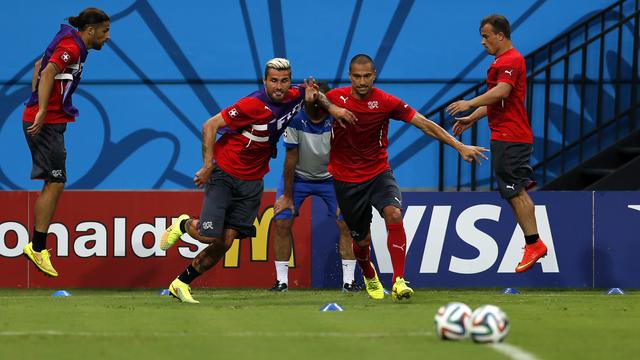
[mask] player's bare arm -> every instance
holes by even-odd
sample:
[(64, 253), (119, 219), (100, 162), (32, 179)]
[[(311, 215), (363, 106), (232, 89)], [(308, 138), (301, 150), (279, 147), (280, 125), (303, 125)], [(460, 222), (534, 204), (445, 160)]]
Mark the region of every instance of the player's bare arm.
[(34, 70), (32, 76), (32, 85), (31, 89), (33, 93), (34, 92), (36, 91), (36, 87), (39, 69), (40, 69), (42, 62), (42, 58), (39, 58), (34, 64)]
[(473, 113), (468, 116), (464, 117), (456, 117), (455, 120), (456, 121), (453, 127), (453, 131), (454, 135), (459, 136), (467, 129), (469, 128), (476, 122), (487, 115), (487, 106), (481, 106), (476, 109)]
[(473, 162), (480, 164), (480, 158), (487, 160), (489, 159), (482, 153), (490, 151), (487, 148), (475, 146), (466, 145), (456, 139), (440, 126), (432, 121), (426, 118), (420, 113), (416, 112), (410, 123), (421, 130), (426, 134), (450, 146), (458, 151), (463, 160), (470, 163)]
[(345, 122), (352, 125), (356, 123), (357, 119), (355, 115), (350, 111), (344, 108), (335, 105), (327, 98), (325, 94), (319, 91), (318, 96), (316, 103), (320, 105), (324, 109), (336, 120), (341, 127), (346, 127)]
[(446, 110), (451, 115), (455, 115), (462, 112), (465, 112), (473, 108), (496, 104), (509, 96), (513, 87), (505, 82), (499, 82), (496, 86), (479, 96), (469, 100), (459, 100), (449, 105)]
[(36, 136), (40, 131), (44, 123), (47, 112), (48, 103), (53, 87), (55, 76), (61, 72), (54, 63), (50, 62), (40, 74), (40, 81), (38, 85), (38, 101), (39, 109), (32, 125), (27, 128), (27, 133), (31, 136)]
[(213, 160), (215, 141), (215, 139), (218, 129), (227, 126), (221, 114), (218, 113), (203, 124), (202, 135), (202, 147), (203, 167), (197, 171), (194, 178), (194, 182), (199, 189), (206, 183), (215, 167)]
[(299, 151), (297, 147), (293, 148), (287, 148), (284, 166), (284, 190), (282, 195), (275, 202), (274, 207), (275, 215), (287, 209), (290, 209), (293, 215), (295, 212), (293, 201), (293, 193), (294, 173), (299, 157)]

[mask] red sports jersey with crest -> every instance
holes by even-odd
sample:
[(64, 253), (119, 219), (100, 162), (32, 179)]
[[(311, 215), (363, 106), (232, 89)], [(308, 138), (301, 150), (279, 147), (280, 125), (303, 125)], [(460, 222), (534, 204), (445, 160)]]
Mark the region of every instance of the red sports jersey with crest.
[(279, 137), (295, 114), (301, 110), (304, 99), (304, 87), (294, 85), (288, 91), (282, 102), (276, 104), (271, 102), (263, 89), (253, 93), (221, 111), (223, 117), (227, 127), (221, 130), (222, 136), (216, 141), (214, 149), (214, 156), (217, 166), (232, 176), (245, 180), (255, 180), (262, 179), (269, 170), (269, 162), (275, 151)]
[(351, 95), (351, 86), (331, 90), (326, 94), (330, 101), (336, 105), (350, 110), (359, 120), (353, 125), (348, 125), (344, 128), (334, 122), (330, 153), (329, 172), (339, 181), (360, 183), (369, 180), (390, 168), (387, 151), (388, 141), (388, 128), (390, 119), (396, 119), (406, 122), (411, 121), (416, 111), (401, 100), (375, 87), (366, 99), (360, 100)]
[(491, 89), (501, 82), (505, 82), (511, 85), (512, 89), (510, 95), (505, 99), (498, 103), (487, 106), (487, 114), (491, 131), (491, 140), (514, 142), (533, 143), (533, 136), (525, 107), (526, 85), (526, 68), (525, 61), (521, 54), (514, 48), (513, 48), (498, 56), (497, 56), (487, 72), (487, 89)]
[[(61, 80), (55, 79), (48, 104), (47, 111), (44, 122), (46, 124), (73, 122), (76, 119), (63, 111), (63, 95), (65, 87), (69, 80)], [(50, 63), (54, 63), (60, 72), (63, 74), (68, 67), (79, 62), (80, 56), (80, 50), (78, 46), (71, 36), (61, 39), (49, 60)], [(26, 107), (23, 113), (23, 121), (33, 122), (39, 109), (38, 103)]]

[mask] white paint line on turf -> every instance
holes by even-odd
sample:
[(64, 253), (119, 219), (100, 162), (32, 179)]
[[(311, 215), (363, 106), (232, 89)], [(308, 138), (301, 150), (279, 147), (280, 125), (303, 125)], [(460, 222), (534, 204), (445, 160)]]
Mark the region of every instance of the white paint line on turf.
[[(237, 337), (340, 337), (373, 338), (396, 337), (422, 337), (433, 336), (433, 332), (388, 332), (362, 333), (340, 332), (259, 332), (248, 331), (244, 332), (221, 333), (216, 336)], [(17, 337), (40, 336), (56, 336), (97, 337), (163, 337), (192, 336), (183, 332), (142, 332), (138, 333), (116, 332), (71, 332), (52, 330), (39, 330), (37, 331), (0, 331), (0, 337)]]
[(509, 344), (505, 343), (499, 343), (495, 344), (488, 345), (496, 351), (501, 353), (514, 360), (540, 360), (536, 356), (514, 345)]

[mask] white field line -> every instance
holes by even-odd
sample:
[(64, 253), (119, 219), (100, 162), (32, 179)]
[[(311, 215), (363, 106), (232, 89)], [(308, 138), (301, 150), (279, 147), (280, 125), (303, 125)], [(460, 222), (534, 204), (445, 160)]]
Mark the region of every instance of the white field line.
[(514, 345), (506, 343), (498, 343), (489, 345), (492, 349), (505, 355), (511, 359), (516, 360), (540, 360), (535, 355), (528, 352)]
[[(349, 337), (364, 338), (407, 337), (422, 337), (433, 336), (433, 332), (379, 332), (363, 333), (341, 332), (263, 332), (245, 331), (243, 332), (217, 333), (217, 336), (230, 337), (299, 337), (303, 338), (308, 337), (330, 337), (345, 338)], [(36, 331), (0, 331), (0, 338), (5, 337), (27, 337), (31, 336), (74, 337), (162, 337), (193, 336), (179, 331), (173, 332), (140, 332), (134, 333), (128, 332), (75, 332), (51, 330), (38, 330)]]

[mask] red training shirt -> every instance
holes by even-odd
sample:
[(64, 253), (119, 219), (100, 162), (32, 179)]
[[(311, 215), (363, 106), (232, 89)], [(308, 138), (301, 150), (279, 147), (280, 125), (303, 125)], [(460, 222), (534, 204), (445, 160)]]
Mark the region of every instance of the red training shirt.
[[(269, 163), (272, 152), (272, 145), (268, 142), (260, 142), (251, 140), (240, 133), (230, 132), (221, 136), (215, 143), (214, 156), (217, 166), (229, 174), (243, 180), (261, 180), (269, 170)], [(269, 137), (269, 130), (252, 130), (251, 125), (268, 124), (275, 117), (270, 109), (260, 100), (254, 97), (245, 97), (220, 112), (229, 129), (240, 132), (244, 129), (258, 137)], [(282, 102), (286, 102), (300, 96), (300, 89), (290, 88)]]
[(348, 125), (344, 128), (334, 122), (330, 154), (329, 171), (336, 180), (355, 183), (364, 182), (371, 179), (390, 168), (387, 151), (389, 118), (397, 119), (408, 123), (414, 116), (416, 111), (401, 100), (379, 89), (374, 87), (366, 99), (360, 100), (351, 95), (351, 86), (331, 90), (326, 95), (333, 104), (350, 110), (358, 119), (357, 123), (353, 125)]
[[(54, 80), (53, 86), (49, 100), (44, 123), (49, 124), (73, 122), (75, 118), (65, 113), (62, 108), (62, 95), (64, 87), (69, 80)], [(66, 66), (78, 63), (80, 56), (80, 49), (74, 40), (71, 36), (67, 36), (59, 42), (49, 60), (50, 63), (54, 63), (62, 74), (65, 70)], [(23, 121), (33, 122), (39, 109), (39, 105), (35, 104), (29, 107), (26, 107), (23, 113)]]
[(531, 128), (525, 107), (526, 85), (526, 68), (525, 61), (521, 54), (514, 48), (513, 48), (497, 56), (487, 72), (487, 86), (489, 90), (496, 86), (499, 82), (504, 82), (510, 84), (512, 88), (510, 95), (500, 103), (487, 106), (487, 113), (489, 120), (489, 126), (491, 130), (491, 140), (514, 142), (533, 143), (533, 137)]

